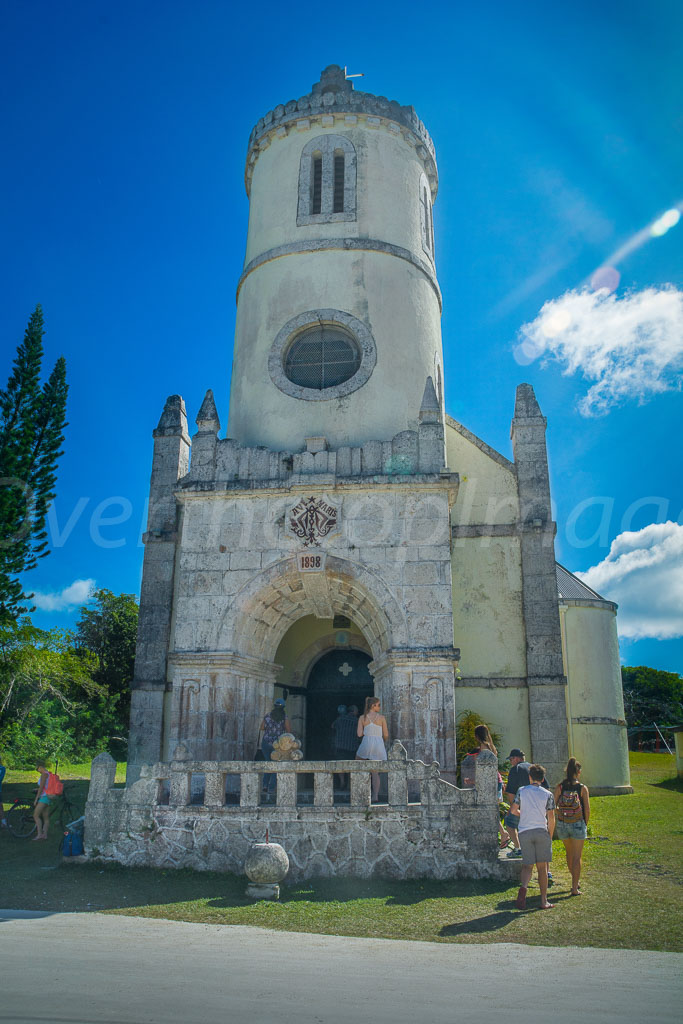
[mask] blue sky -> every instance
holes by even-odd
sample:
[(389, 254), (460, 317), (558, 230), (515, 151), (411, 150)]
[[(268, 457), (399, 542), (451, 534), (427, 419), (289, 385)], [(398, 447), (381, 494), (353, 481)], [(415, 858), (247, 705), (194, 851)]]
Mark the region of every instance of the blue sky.
[[(207, 386), (213, 388), (226, 423), (237, 280), (243, 263), (248, 206), (242, 178), (247, 139), (255, 121), (276, 104), (307, 93), (324, 66), (335, 61), (365, 75), (355, 86), (414, 105), (433, 136), (441, 175), (435, 214), (437, 268), (445, 302), (443, 323), (447, 411), (506, 455), (516, 383), (530, 380), (549, 421), (548, 440), (558, 530), (557, 557), (621, 605), (624, 661), (683, 671), (683, 494), (680, 453), (683, 223), (657, 220), (683, 201), (681, 87), (683, 7), (675, 2), (616, 2), (445, 4), (372, 3), (353, 9), (318, 4), (239, 6), (214, 0), (115, 3), (26, 0), (0, 8), (0, 86), (4, 159), (0, 167), (2, 380), (36, 301), (45, 307), (47, 362), (65, 354), (71, 388), (67, 440), (51, 527), (54, 550), (24, 582), (43, 594), (39, 625), (71, 625), (85, 579), (117, 591), (138, 591), (142, 556), (140, 536), (150, 469), (151, 435), (168, 393), (183, 393), (192, 425)], [(620, 280), (611, 294), (597, 289), (596, 269), (613, 265)]]

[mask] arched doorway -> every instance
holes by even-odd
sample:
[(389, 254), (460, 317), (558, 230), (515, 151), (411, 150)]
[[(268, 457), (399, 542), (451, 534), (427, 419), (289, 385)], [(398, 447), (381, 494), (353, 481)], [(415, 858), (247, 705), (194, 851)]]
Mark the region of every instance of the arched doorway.
[(306, 739), (304, 751), (307, 760), (327, 760), (333, 757), (333, 739), (332, 724), (337, 716), (337, 706), (355, 704), (363, 712), (365, 698), (374, 693), (374, 681), (367, 667), (372, 658), (364, 651), (347, 649), (332, 649), (317, 661), (309, 674), (306, 695)]

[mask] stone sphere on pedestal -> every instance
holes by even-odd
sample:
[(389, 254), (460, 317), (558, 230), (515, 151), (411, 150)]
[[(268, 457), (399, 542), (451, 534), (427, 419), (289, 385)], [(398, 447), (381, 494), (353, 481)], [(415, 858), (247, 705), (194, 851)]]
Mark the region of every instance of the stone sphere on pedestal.
[(246, 893), (250, 897), (258, 899), (279, 899), (279, 884), (285, 877), (289, 869), (289, 859), (284, 849), (278, 843), (259, 843), (252, 846), (247, 856), (245, 864), (245, 872), (250, 880)]

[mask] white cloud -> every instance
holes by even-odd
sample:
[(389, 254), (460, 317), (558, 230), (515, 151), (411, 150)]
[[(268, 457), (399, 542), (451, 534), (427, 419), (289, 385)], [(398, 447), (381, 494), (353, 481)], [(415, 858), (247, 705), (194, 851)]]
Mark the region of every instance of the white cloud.
[(683, 525), (669, 521), (661, 524), (652, 524), (638, 531), (623, 533), (616, 537), (606, 558), (600, 563), (577, 575), (601, 595), (620, 604), (617, 619), (619, 635), (624, 638), (637, 639), (648, 637), (662, 639), (683, 636)]
[(95, 579), (85, 579), (83, 580), (76, 580), (71, 584), (60, 591), (44, 593), (34, 592), (32, 601), (38, 609), (49, 612), (66, 610), (86, 602), (95, 590)]
[(671, 285), (660, 289), (650, 288), (619, 297), (604, 290), (575, 290), (545, 304), (536, 319), (522, 327), (515, 355), (519, 362), (528, 364), (538, 357), (545, 356), (545, 366), (552, 357), (562, 364), (565, 376), (579, 373), (588, 381), (594, 382), (579, 403), (579, 410), (583, 416), (601, 416), (624, 400), (636, 398), (642, 403), (655, 394), (682, 387), (683, 377), (683, 293)]

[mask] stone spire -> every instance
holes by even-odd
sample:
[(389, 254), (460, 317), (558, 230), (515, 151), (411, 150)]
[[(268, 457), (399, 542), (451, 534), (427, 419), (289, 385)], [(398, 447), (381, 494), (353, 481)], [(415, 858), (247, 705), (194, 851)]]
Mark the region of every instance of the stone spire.
[(215, 403), (212, 389), (208, 389), (201, 406), (196, 419), (196, 425), (201, 433), (208, 432), (217, 434), (220, 428), (220, 423)]
[(539, 418), (543, 418), (532, 384), (524, 383), (517, 386), (514, 414), (514, 419), (522, 419), (526, 420)]
[(543, 416), (532, 386), (525, 383), (517, 386), (514, 414), (511, 427), (511, 436), (517, 473), (521, 516), (525, 522), (549, 523), (552, 519), (547, 454), (545, 436), (547, 419)]
[(419, 460), (418, 465), (420, 473), (427, 473), (440, 472), (445, 466), (445, 450), (444, 427), (439, 403), (434, 386), (432, 377), (428, 375), (419, 413), (418, 439), (419, 451)]
[(522, 596), (525, 630), (530, 733), (532, 757), (544, 765), (550, 779), (560, 779), (568, 753), (568, 743), (564, 673), (554, 551), (555, 524), (552, 519), (551, 500), (545, 435), (547, 422), (541, 411), (532, 386), (525, 383), (517, 387), (511, 435), (517, 478), (520, 513), (519, 536), (522, 574)]
[(154, 449), (149, 495), (147, 530), (142, 537), (145, 545), (134, 675), (131, 690), (131, 726), (128, 751), (127, 784), (135, 782), (139, 776), (142, 764), (157, 762), (161, 757), (164, 697), (167, 674), (166, 660), (171, 640), (171, 621), (173, 604), (177, 519), (177, 506), (175, 495), (179, 480), (188, 473), (190, 446), (185, 405), (181, 395), (171, 395), (166, 402), (157, 428), (153, 431)]
[(419, 423), (436, 423), (440, 421), (441, 415), (441, 411), (439, 401), (434, 386), (432, 377), (428, 375), (419, 413)]
[(174, 436), (183, 436), (188, 439), (187, 419), (184, 401), (181, 395), (172, 395), (167, 398), (160, 420), (156, 429), (153, 433), (153, 437)]

